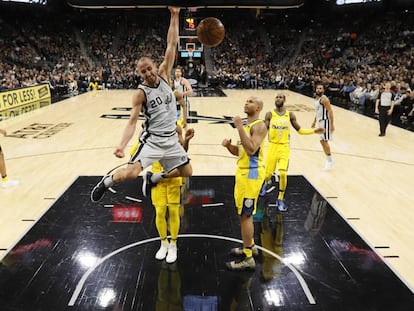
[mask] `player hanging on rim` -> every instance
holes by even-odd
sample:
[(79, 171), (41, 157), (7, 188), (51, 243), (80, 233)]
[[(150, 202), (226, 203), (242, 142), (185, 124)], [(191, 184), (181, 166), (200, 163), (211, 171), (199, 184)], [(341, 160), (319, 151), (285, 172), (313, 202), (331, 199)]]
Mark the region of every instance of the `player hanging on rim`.
[(107, 190), (114, 184), (125, 180), (134, 179), (147, 167), (156, 161), (160, 162), (165, 171), (154, 174), (150, 172), (144, 175), (143, 188), (143, 195), (147, 196), (152, 186), (162, 179), (181, 176), (188, 177), (192, 175), (192, 168), (186, 152), (178, 140), (176, 129), (176, 99), (168, 82), (171, 71), (174, 63), (179, 31), (179, 15), (180, 9), (175, 7), (169, 7), (171, 15), (167, 38), (167, 47), (164, 56), (164, 60), (158, 68), (152, 59), (148, 57), (141, 57), (137, 64), (137, 70), (143, 80), (133, 97), (131, 115), (125, 128), (120, 142), (113, 155), (122, 159), (125, 155), (124, 149), (134, 134), (138, 118), (141, 112), (144, 114), (145, 119), (140, 137), (140, 146), (130, 159), (127, 166), (116, 170), (112, 175), (105, 175), (102, 179), (94, 188), (91, 193), (91, 200), (95, 202), (99, 201)]

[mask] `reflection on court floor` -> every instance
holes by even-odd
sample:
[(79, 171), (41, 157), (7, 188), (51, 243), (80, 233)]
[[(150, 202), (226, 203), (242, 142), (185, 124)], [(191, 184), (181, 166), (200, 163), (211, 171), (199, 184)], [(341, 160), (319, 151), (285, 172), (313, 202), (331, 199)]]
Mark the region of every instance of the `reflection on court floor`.
[(289, 208), (284, 214), (280, 213), (274, 208), (275, 190), (261, 199), (255, 218), (255, 242), (261, 247), (255, 272), (227, 272), (224, 264), (230, 257), (228, 251), (240, 243), (239, 221), (233, 205), (234, 176), (192, 176), (184, 195), (185, 205), (181, 213), (181, 227), (178, 245), (178, 261), (174, 264), (156, 261), (154, 256), (159, 244), (154, 222), (154, 211), (149, 201), (140, 195), (141, 178), (115, 187), (113, 192), (108, 192), (99, 204), (92, 203), (89, 198), (90, 190), (100, 177), (80, 176), (2, 261), (0, 267), (0, 304), (3, 310), (63, 310), (72, 307), (79, 310), (186, 310), (260, 310), (414, 310), (414, 298), (411, 292), (376, 254), (352, 229), (308, 182), (303, 176), (290, 176), (286, 198)]

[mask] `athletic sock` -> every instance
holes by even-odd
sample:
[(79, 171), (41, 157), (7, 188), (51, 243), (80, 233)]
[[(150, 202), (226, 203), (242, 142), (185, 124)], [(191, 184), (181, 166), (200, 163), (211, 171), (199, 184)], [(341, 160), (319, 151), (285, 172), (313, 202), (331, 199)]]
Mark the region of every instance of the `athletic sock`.
[(252, 255), (252, 246), (248, 246), (250, 247), (245, 247), (243, 248), (243, 252), (246, 256), (247, 257), (252, 257), (253, 253)]
[(103, 182), (106, 188), (108, 188), (112, 186), (114, 184), (112, 175), (108, 176), (110, 177), (105, 178)]
[(165, 173), (163, 172), (161, 173), (154, 173), (151, 177), (151, 181), (156, 184), (157, 183), (163, 178), (165, 178)]

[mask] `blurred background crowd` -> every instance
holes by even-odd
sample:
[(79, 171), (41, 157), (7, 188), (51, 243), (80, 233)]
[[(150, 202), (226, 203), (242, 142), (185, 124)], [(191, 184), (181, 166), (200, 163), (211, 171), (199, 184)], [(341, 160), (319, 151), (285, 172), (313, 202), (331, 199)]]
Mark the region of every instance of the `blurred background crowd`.
[[(315, 82), (323, 81), (334, 104), (368, 114), (373, 114), (374, 103), (384, 83), (390, 81), (397, 100), (392, 122), (413, 130), (414, 84), (414, 9), (393, 7), (392, 3), (363, 10), (359, 7), (342, 10), (327, 9), (320, 0), (302, 9), (280, 10), (243, 9), (237, 10), (199, 10), (191, 13), (199, 20), (206, 16), (215, 16), (222, 21), (226, 29), (226, 39), (217, 47), (204, 50), (202, 61), (193, 68), (184, 68), (184, 76), (198, 82), (196, 88), (209, 87), (235, 89), (287, 89), (312, 96)], [(63, 5), (53, 7), (18, 5), (5, 5), (0, 2), (0, 91), (14, 89), (41, 83), (49, 83), (54, 99), (99, 89), (135, 89), (140, 81), (135, 69), (136, 60), (145, 54), (161, 61), (165, 46), (164, 38), (167, 30), (168, 10), (76, 10)]]

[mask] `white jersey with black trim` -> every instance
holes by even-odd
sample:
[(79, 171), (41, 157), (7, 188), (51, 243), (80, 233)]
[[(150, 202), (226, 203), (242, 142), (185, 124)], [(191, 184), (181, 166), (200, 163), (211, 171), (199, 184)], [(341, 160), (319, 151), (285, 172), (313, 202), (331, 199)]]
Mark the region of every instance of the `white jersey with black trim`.
[(176, 99), (170, 86), (162, 77), (159, 77), (160, 82), (157, 87), (151, 87), (141, 84), (137, 87), (145, 92), (146, 100), (142, 107), (142, 111), (145, 117), (145, 121), (142, 125), (143, 130), (140, 137), (145, 137), (151, 134), (166, 137), (174, 135), (176, 132)]
[(314, 103), (316, 115), (316, 121), (327, 120), (329, 119), (329, 115), (327, 110), (323, 104), (320, 101), (322, 97), (318, 98), (320, 99), (315, 99)]
[[(174, 89), (178, 91), (179, 93), (183, 93), (187, 91), (187, 88), (180, 82), (182, 82), (181, 78), (178, 80), (174, 79)], [(184, 102), (187, 106), (189, 100), (187, 95), (185, 95), (184, 97), (183, 95)]]

